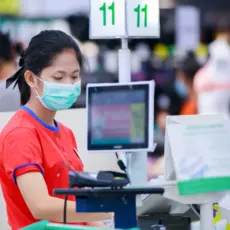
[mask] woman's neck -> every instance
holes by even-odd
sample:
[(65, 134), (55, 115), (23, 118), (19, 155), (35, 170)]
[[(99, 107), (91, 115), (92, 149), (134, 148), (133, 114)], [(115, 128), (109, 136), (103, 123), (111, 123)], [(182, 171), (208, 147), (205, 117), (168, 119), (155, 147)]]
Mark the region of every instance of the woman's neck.
[(35, 113), (37, 117), (47, 124), (53, 126), (55, 126), (54, 122), (54, 118), (56, 114), (56, 111), (51, 111), (45, 108), (36, 97), (33, 101), (32, 103), (31, 99), (25, 106), (26, 106), (30, 109)]

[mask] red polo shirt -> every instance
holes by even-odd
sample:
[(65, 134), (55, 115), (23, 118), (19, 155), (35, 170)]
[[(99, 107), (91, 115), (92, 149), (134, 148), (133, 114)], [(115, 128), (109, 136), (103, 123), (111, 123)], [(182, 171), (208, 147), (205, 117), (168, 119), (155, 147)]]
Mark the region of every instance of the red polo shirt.
[[(46, 124), (42, 121), (27, 107), (22, 107), (11, 119), (0, 134), (0, 180), (6, 204), (9, 224), (13, 230), (16, 230), (36, 222), (24, 201), (24, 200), (16, 184), (16, 177), (29, 172), (41, 172), (43, 175), (48, 188), (49, 194), (53, 196), (53, 188), (68, 188), (68, 176), (69, 168), (65, 165), (67, 164), (76, 171), (83, 171), (83, 164), (75, 150), (77, 149), (76, 143), (72, 131), (60, 123), (55, 121), (56, 126), (54, 127)], [(69, 200), (75, 200), (75, 197), (69, 197)], [(85, 223), (79, 223), (83, 225)]]

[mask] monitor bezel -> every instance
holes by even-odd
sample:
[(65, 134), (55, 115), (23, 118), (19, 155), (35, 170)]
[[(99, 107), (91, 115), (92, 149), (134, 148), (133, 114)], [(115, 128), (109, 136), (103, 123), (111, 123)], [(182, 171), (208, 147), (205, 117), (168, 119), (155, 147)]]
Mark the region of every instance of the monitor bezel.
[[(142, 82), (118, 83), (89, 84), (87, 86), (87, 101), (86, 105), (87, 111), (87, 151), (90, 152), (132, 152), (149, 151), (153, 151), (154, 147), (153, 129), (154, 123), (154, 93), (155, 85), (154, 81), (149, 81), (147, 82), (146, 81)], [(92, 102), (91, 104), (93, 92), (96, 90), (100, 92), (114, 91), (118, 91), (128, 89), (130, 89), (131, 86), (133, 90), (134, 89), (144, 89), (145, 93), (146, 100), (145, 104), (146, 112), (146, 120), (148, 124), (145, 128), (145, 139), (144, 143), (140, 144), (133, 144), (99, 145), (95, 145), (91, 144), (92, 136), (91, 130), (92, 122)]]

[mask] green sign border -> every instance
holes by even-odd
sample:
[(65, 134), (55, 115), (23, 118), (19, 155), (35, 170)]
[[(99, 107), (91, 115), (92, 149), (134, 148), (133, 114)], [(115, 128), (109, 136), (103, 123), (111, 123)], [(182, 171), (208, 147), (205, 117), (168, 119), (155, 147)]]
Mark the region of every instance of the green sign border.
[(192, 195), (204, 193), (221, 192), (225, 191), (230, 190), (230, 176), (226, 177), (208, 178), (196, 179), (180, 181), (177, 183), (178, 187), (179, 193), (181, 196), (188, 195)]

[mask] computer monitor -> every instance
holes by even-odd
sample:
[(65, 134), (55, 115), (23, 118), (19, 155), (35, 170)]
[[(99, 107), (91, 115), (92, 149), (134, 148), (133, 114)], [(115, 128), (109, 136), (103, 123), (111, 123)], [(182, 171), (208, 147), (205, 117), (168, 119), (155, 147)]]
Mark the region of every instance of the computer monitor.
[(153, 151), (154, 145), (153, 133), (154, 131), (154, 93), (155, 85), (154, 81), (143, 82), (122, 83), (100, 84), (91, 84), (87, 85), (87, 106), (88, 126), (87, 151), (113, 152), (117, 151), (124, 152)]

